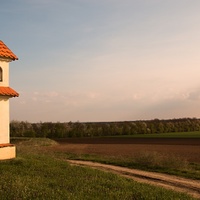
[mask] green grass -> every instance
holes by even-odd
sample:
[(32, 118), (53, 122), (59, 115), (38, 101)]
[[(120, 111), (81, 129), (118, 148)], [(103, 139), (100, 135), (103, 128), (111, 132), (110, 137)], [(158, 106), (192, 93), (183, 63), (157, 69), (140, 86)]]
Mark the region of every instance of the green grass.
[[(165, 133), (149, 134), (143, 134), (127, 135), (114, 136), (112, 137), (117, 137), (128, 138), (126, 137), (135, 138), (188, 138), (186, 139), (191, 138), (200, 138), (200, 131), (196, 131), (194, 132), (179, 132)], [(111, 137), (110, 135), (109, 137)]]
[(52, 144), (50, 140), (44, 142), (44, 139), (40, 144), (39, 140), (35, 141), (32, 139), (31, 141), (21, 142), (17, 144), (17, 158), (13, 160), (3, 161), (0, 162), (0, 172), (1, 176), (0, 181), (0, 194), (1, 200), (16, 200), (21, 199), (26, 200), (47, 200), (45, 199), (52, 200), (62, 199), (79, 200), (83, 199), (86, 200), (106, 200), (111, 199), (119, 200), (124, 199), (131, 200), (142, 200), (149, 199), (147, 200), (165, 199), (169, 200), (180, 199), (188, 200), (192, 198), (182, 193), (177, 193), (173, 191), (161, 188), (139, 183), (129, 179), (123, 178), (115, 174), (103, 172), (98, 170), (92, 169), (85, 167), (70, 166), (64, 159), (63, 155), (50, 152), (44, 150), (44, 146)]

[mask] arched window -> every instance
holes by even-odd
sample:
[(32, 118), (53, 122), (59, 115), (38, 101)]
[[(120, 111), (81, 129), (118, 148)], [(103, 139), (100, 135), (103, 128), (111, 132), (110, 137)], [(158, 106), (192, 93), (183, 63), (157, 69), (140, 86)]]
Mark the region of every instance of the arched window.
[(4, 81), (3, 80), (3, 71), (1, 67), (0, 68), (0, 82)]

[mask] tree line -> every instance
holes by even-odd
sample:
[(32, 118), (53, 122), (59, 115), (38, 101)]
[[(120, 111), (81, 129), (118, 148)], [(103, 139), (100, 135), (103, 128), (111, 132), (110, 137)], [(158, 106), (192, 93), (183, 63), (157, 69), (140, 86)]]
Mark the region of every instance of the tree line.
[(113, 136), (122, 135), (145, 134), (154, 134), (174, 132), (181, 132), (200, 131), (200, 119), (192, 118), (180, 118), (181, 119), (158, 120), (160, 119), (148, 120), (133, 121), (115, 122), (63, 122), (65, 123), (57, 122), (46, 122), (32, 123), (25, 121), (18, 121), (14, 120), (10, 122), (10, 133), (11, 137), (35, 137), (58, 138), (81, 137)]

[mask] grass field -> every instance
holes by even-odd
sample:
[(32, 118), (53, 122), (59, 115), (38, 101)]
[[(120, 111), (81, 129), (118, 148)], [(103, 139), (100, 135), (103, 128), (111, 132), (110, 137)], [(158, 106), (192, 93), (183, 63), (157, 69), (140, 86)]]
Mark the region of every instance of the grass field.
[(182, 200), (193, 199), (187, 195), (148, 185), (139, 183), (116, 175), (88, 168), (70, 166), (64, 159), (63, 155), (58, 153), (49, 152), (47, 147), (54, 144), (53, 141), (46, 139), (30, 139), (32, 140), (20, 141), (17, 145), (17, 159), (6, 161), (0, 161), (0, 172), (1, 176), (0, 181), (0, 194), (1, 200), (11, 200), (26, 199), (30, 200), (32, 199), (37, 200), (48, 199), (53, 200), (62, 199), (79, 200), (83, 199), (100, 200), (106, 200), (110, 199), (121, 200), (142, 200), (146, 199), (150, 200), (159, 199), (165, 199), (169, 200), (178, 199)]

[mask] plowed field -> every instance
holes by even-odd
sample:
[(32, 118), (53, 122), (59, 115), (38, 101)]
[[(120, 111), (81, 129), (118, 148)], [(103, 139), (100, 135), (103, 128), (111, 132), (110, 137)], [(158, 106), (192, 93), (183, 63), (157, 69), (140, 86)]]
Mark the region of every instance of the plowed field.
[(149, 152), (158, 152), (162, 154), (172, 155), (184, 158), (191, 162), (196, 162), (200, 163), (200, 139), (167, 139), (169, 138), (162, 139), (148, 138), (144, 139), (138, 138), (79, 138), (72, 138), (70, 139), (61, 139), (56, 141), (60, 144), (50, 148), (53, 148), (57, 151), (61, 151), (73, 153), (88, 154), (94, 154), (114, 156), (126, 156), (130, 157), (135, 155), (135, 153), (148, 151)]

